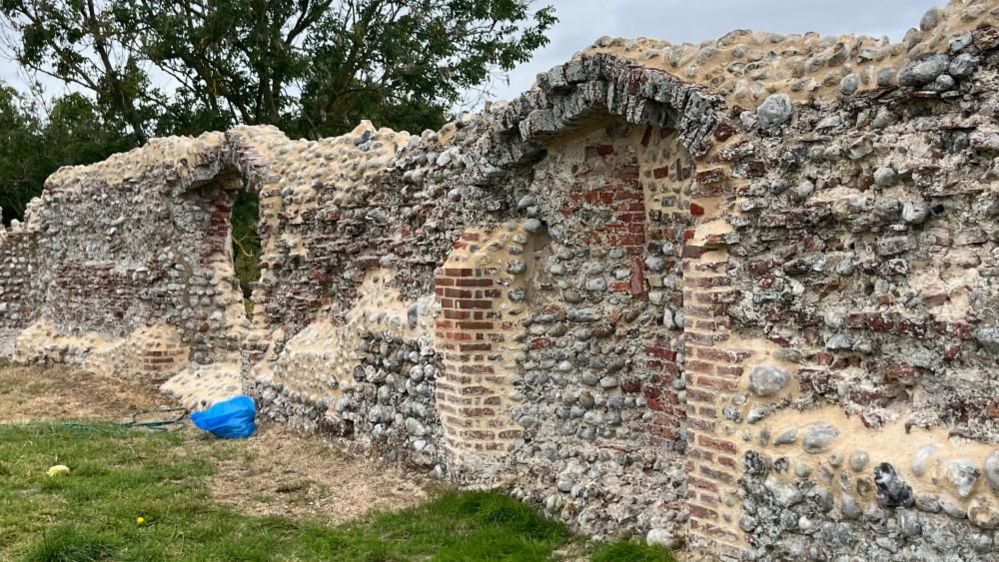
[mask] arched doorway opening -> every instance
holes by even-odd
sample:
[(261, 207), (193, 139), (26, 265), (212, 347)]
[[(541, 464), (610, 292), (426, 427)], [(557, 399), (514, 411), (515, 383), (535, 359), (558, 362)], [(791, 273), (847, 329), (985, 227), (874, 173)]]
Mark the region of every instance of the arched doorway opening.
[(231, 230), (233, 265), (237, 281), (239, 282), (243, 303), (247, 318), (253, 318), (253, 302), (251, 298), (252, 292), (260, 278), (261, 272), (261, 238), (257, 228), (259, 217), (259, 199), (257, 195), (243, 188), (237, 195), (232, 205), (231, 220)]

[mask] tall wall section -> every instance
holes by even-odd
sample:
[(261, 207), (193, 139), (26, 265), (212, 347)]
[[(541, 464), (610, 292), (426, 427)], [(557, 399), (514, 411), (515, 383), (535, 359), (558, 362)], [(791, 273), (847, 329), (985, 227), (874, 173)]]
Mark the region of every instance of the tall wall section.
[[(89, 359), (94, 367), (140, 371), (158, 381), (192, 363), (205, 365), (239, 353), (240, 330), (245, 322), (233, 272), (228, 224), (232, 201), (242, 184), (239, 174), (230, 164), (229, 147), (223, 134), (213, 133), (194, 139), (157, 139), (142, 148), (85, 168), (63, 168), (47, 180), (45, 192), (29, 206), (25, 223), (17, 225), (3, 239), (5, 315), (3, 324), (23, 329), (17, 336), (16, 359), (23, 361), (47, 360), (83, 363)], [(137, 338), (127, 351), (116, 343), (133, 335)], [(172, 343), (164, 348), (155, 341), (167, 339)], [(156, 336), (143, 337), (151, 328)]]
[[(716, 559), (819, 560), (995, 560), (999, 507), (999, 393), (995, 377), (999, 348), (999, 202), (999, 3), (976, 0), (929, 12), (900, 44), (872, 38), (737, 32), (697, 46), (606, 38), (545, 74), (522, 97), (417, 136), (362, 124), (349, 135), (316, 141), (290, 140), (272, 127), (243, 127), (199, 137), (162, 139), (98, 165), (59, 170), (21, 224), (0, 234), (0, 333), (16, 336), (15, 357), (24, 361), (63, 361), (156, 381), (193, 408), (242, 391), (254, 395), (263, 416), (467, 485), (497, 485), (598, 538), (634, 536)], [(252, 291), (253, 314), (246, 317), (231, 262), (230, 206), (241, 188), (259, 195), (263, 275)]]

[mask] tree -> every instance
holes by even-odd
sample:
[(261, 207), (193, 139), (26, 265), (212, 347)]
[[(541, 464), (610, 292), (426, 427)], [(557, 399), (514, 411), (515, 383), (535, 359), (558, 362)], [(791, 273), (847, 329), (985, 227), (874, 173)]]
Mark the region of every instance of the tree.
[(276, 124), (290, 134), (320, 137), (349, 131), (359, 119), (368, 118), (383, 126), (439, 127), (447, 110), (465, 89), (485, 83), (493, 70), (510, 70), (547, 42), (544, 32), (555, 22), (552, 8), (545, 7), (531, 14), (529, 0), (124, 0), (115, 12), (129, 18), (121, 25), (137, 31), (135, 48), (141, 57), (176, 79), (182, 90), (217, 115), (230, 115), (235, 122)]
[[(22, 66), (91, 93), (106, 122), (119, 119), (137, 144), (144, 142), (151, 132), (193, 132), (203, 125), (275, 124), (294, 136), (322, 137), (349, 131), (359, 119), (368, 118), (383, 126), (417, 128), (437, 127), (464, 90), (486, 84), (493, 72), (510, 70), (547, 42), (545, 31), (556, 21), (551, 6), (531, 11), (532, 0), (109, 0), (0, 0), (0, 17), (8, 29), (7, 49)], [(177, 89), (169, 94), (151, 86), (150, 74), (170, 76)], [(161, 116), (181, 130), (171, 131), (158, 124)]]
[(162, 104), (162, 95), (150, 86), (148, 76), (141, 66), (142, 60), (132, 47), (137, 40), (135, 30), (128, 27), (123, 13), (90, 0), (0, 0), (3, 22), (10, 32), (5, 39), (6, 48), (17, 62), (30, 71), (63, 81), (67, 84), (91, 93), (104, 120), (109, 122), (120, 121), (128, 130), (136, 145), (144, 143), (148, 138), (148, 126)]
[(69, 94), (44, 107), (6, 86), (0, 84), (0, 205), (3, 209), (4, 222), (23, 217), (24, 210), (31, 198), (39, 194), (46, 178), (62, 165), (86, 164), (102, 160), (114, 153), (132, 148), (132, 140), (121, 133), (118, 126), (105, 123), (93, 101), (80, 94)]
[(27, 203), (44, 180), (44, 177), (39, 178), (34, 163), (37, 157), (39, 145), (36, 131), (39, 127), (38, 120), (32, 108), (16, 91), (3, 85), (0, 89), (0, 203), (5, 221), (22, 216)]

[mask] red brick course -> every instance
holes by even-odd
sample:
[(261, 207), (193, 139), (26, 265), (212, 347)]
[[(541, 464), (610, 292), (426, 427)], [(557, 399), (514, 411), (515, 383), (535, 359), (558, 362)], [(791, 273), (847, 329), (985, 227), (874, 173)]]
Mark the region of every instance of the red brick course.
[(469, 257), (453, 254), (447, 265), (439, 269), (435, 278), (435, 291), (442, 308), (436, 322), (436, 348), (443, 353), (445, 370), (437, 382), (437, 408), (448, 415), (442, 417), (445, 433), (445, 444), (457, 455), (470, 452), (495, 454), (505, 451), (511, 441), (521, 437), (521, 429), (513, 428), (502, 409), (512, 389), (503, 390), (509, 384), (502, 362), (502, 345), (509, 340), (515, 326), (512, 322), (503, 322), (499, 306), (504, 294), (499, 285), (500, 267), (457, 267), (453, 262), (471, 259), (481, 248), (476, 244), (492, 231), (463, 233), (454, 244), (455, 251), (469, 251)]

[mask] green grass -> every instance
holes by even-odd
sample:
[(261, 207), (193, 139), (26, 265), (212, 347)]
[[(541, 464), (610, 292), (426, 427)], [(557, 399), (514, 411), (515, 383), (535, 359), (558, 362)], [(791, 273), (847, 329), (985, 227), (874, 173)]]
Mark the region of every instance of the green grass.
[[(25, 562), (286, 561), (326, 560), (367, 562), (422, 561), (551, 561), (553, 550), (582, 542), (559, 523), (538, 516), (534, 509), (496, 492), (447, 492), (420, 506), (395, 513), (374, 514), (361, 521), (334, 528), (306, 520), (249, 516), (213, 504), (207, 486), (216, 459), (240, 454), (240, 442), (200, 440), (180, 433), (154, 433), (97, 426), (93, 429), (42, 425), (0, 426), (0, 560), (20, 560)], [(671, 561), (666, 552), (625, 543), (597, 549), (594, 560)], [(70, 476), (51, 478), (45, 472), (52, 464), (67, 464), (73, 471)], [(144, 517), (145, 524), (137, 525), (136, 517)]]
[(51, 562), (97, 562), (103, 560), (111, 560), (112, 548), (103, 542), (99, 536), (82, 532), (72, 525), (65, 525), (44, 531), (41, 541), (35, 544), (25, 557), (27, 560)]

